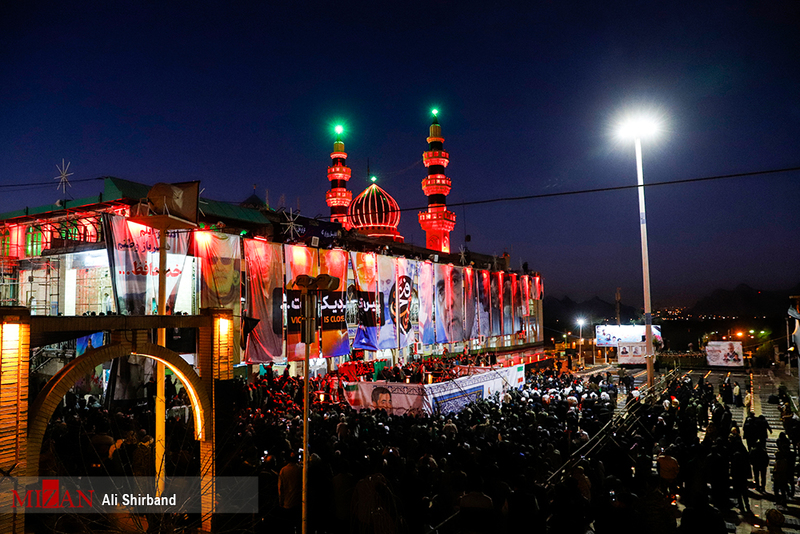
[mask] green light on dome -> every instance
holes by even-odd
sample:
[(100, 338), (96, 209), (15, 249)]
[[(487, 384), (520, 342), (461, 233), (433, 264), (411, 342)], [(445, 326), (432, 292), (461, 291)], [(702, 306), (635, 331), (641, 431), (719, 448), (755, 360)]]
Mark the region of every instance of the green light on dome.
[(334, 130), (336, 134), (341, 135), (343, 132), (343, 126), (339, 125), (337, 125)]
[(373, 175), (373, 176), (370, 177), (370, 179), (373, 183), (377, 181), (377, 177)]
[(431, 113), (435, 116), (437, 116), (439, 111), (437, 111), (439, 110), (434, 108), (434, 109), (431, 110)]

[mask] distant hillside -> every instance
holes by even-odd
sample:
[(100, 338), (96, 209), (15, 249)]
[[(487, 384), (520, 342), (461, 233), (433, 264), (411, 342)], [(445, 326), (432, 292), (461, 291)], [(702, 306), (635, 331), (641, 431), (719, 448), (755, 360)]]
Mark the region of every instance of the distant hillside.
[(745, 284), (741, 284), (733, 290), (717, 289), (707, 296), (699, 300), (690, 311), (693, 316), (714, 315), (718, 316), (755, 317), (765, 316), (770, 317), (784, 315), (790, 304), (789, 296), (800, 295), (800, 284), (790, 289), (782, 291), (763, 291), (757, 290)]
[[(616, 316), (615, 303), (602, 300), (598, 297), (579, 303), (572, 300), (568, 297), (561, 299), (545, 296), (543, 303), (543, 312), (545, 325), (555, 329), (557, 324), (564, 325), (575, 325), (577, 318), (582, 317), (586, 318), (588, 324), (616, 323)], [(638, 320), (639, 316), (635, 307), (620, 304), (621, 324), (630, 324), (630, 320)]]

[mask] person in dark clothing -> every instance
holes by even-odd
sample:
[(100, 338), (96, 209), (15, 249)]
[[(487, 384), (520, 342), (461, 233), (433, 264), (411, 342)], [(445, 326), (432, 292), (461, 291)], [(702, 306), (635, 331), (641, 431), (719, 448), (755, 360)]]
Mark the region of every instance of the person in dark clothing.
[(757, 441), (750, 450), (749, 456), (751, 466), (753, 470), (754, 480), (757, 489), (762, 492), (765, 491), (767, 476), (767, 471), (769, 463), (769, 457), (765, 443)]
[(746, 452), (741, 448), (733, 453), (731, 457), (730, 469), (732, 489), (741, 513), (750, 513), (749, 499), (748, 494), (748, 482), (751, 477), (751, 466)]

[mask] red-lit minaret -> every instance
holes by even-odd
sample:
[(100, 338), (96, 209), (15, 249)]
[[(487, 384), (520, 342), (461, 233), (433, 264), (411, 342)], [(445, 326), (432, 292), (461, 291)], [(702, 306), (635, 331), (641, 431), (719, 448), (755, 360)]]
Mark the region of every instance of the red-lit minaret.
[(449, 193), (451, 188), (451, 181), (445, 174), (445, 169), (449, 163), (449, 154), (443, 150), (444, 139), (441, 134), (441, 128), (437, 120), (438, 110), (432, 110), (433, 120), (430, 129), (430, 135), (427, 139), (429, 150), (423, 153), (424, 164), (428, 169), (428, 176), (422, 182), (423, 193), (428, 197), (428, 211), (419, 213), (419, 221), (422, 228), (426, 233), (426, 248), (448, 253), (450, 252), (450, 243), (449, 234), (455, 227), (456, 215), (452, 212), (447, 210), (446, 197)]
[(334, 149), (330, 156), (332, 160), (332, 164), (328, 169), (327, 173), (331, 188), (326, 194), (326, 202), (331, 210), (331, 220), (342, 224), (344, 228), (349, 230), (351, 226), (347, 215), (348, 207), (352, 199), (352, 192), (346, 189), (346, 185), (351, 175), (351, 170), (346, 164), (346, 160), (347, 156), (341, 136), (343, 129), (341, 126), (336, 126), (335, 130), (337, 135), (334, 145)]

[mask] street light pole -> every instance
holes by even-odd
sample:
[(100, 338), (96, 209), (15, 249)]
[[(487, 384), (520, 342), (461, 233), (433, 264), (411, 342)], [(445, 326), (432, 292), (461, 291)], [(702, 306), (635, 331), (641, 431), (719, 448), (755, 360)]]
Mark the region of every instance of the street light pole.
[(652, 387), (654, 383), (654, 354), (652, 330), (652, 318), (649, 261), (647, 233), (644, 188), (642, 159), (641, 140), (638, 134), (635, 140), (635, 144), (637, 171), (640, 224), (643, 278), (646, 354), (647, 374), (648, 386)]
[(307, 275), (299, 275), (294, 282), (295, 288), (300, 288), (301, 296), (303, 321), (301, 341), (305, 343), (305, 355), (303, 367), (304, 373), (304, 408), (303, 431), (302, 480), (301, 533), (307, 534), (308, 516), (308, 468), (309, 454), (308, 445), (309, 437), (310, 395), (309, 363), (310, 357), (310, 346), (314, 343), (316, 336), (317, 298), (317, 292), (323, 290), (334, 290), (338, 288), (340, 282), (339, 278), (323, 274), (315, 278)]
[(584, 324), (584, 319), (578, 319), (579, 331), (579, 361), (581, 366), (584, 366), (584, 363), (582, 351), (583, 343), (582, 328)]

